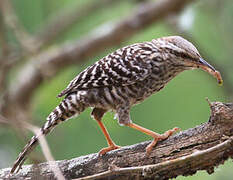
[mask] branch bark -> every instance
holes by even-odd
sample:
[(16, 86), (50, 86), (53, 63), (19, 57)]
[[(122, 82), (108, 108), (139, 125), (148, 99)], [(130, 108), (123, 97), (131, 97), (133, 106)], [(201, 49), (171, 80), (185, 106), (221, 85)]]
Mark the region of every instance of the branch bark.
[[(156, 147), (152, 151), (148, 158), (145, 153), (145, 147), (151, 142), (144, 142), (134, 145), (125, 147), (111, 152), (100, 158), (97, 154), (92, 154), (68, 160), (57, 161), (57, 163), (65, 177), (68, 179), (72, 179), (79, 178), (79, 180), (102, 179), (138, 179), (142, 180), (147, 179), (161, 179), (159, 180), (174, 178), (180, 175), (186, 176), (195, 174), (199, 170), (205, 170), (210, 174), (214, 172), (214, 168), (223, 163), (229, 158), (233, 158), (233, 104), (229, 103), (213, 102), (214, 103), (209, 103), (211, 108), (211, 115), (208, 122), (196, 127), (184, 131), (171, 137), (164, 141), (158, 143)], [(49, 167), (48, 163), (42, 163), (37, 165), (39, 166), (29, 165), (23, 166), (22, 170), (8, 178), (10, 168), (0, 170), (0, 178), (21, 179), (55, 179), (53, 174)]]

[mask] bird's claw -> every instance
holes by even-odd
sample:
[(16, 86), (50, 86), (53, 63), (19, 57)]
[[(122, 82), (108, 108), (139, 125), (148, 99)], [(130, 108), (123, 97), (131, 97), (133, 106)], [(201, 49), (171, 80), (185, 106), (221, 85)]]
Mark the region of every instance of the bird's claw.
[(108, 152), (113, 150), (121, 148), (121, 146), (115, 145), (116, 144), (109, 146), (100, 150), (98, 154), (99, 156), (103, 156), (104, 155)]
[(146, 148), (146, 155), (149, 156), (153, 148), (157, 143), (158, 141), (167, 139), (167, 138), (171, 136), (176, 132), (181, 130), (180, 128), (176, 127), (175, 127), (172, 129), (167, 131), (163, 134), (159, 135), (157, 135), (154, 139)]
[(181, 131), (181, 128), (177, 127), (175, 127), (171, 130), (175, 132)]

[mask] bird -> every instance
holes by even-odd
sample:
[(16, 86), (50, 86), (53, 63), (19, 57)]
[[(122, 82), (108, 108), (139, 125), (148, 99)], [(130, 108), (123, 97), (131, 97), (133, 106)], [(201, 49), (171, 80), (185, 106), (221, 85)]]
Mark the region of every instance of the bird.
[(60, 123), (80, 114), (89, 107), (93, 108), (91, 115), (97, 122), (105, 137), (109, 147), (104, 148), (99, 151), (100, 156), (120, 147), (114, 143), (101, 120), (104, 115), (107, 111), (113, 111), (120, 125), (128, 126), (152, 137), (153, 141), (146, 147), (146, 153), (149, 154), (158, 141), (166, 139), (180, 129), (176, 127), (167, 131), (163, 134), (159, 134), (134, 123), (130, 117), (130, 108), (135, 105), (140, 103), (153, 94), (163, 89), (167, 83), (183, 71), (200, 68), (217, 78), (219, 85), (223, 82), (221, 75), (216, 69), (203, 59), (194, 45), (187, 40), (179, 36), (168, 36), (140, 43), (136, 43), (119, 49), (104, 57), (78, 74), (57, 97), (65, 97), (61, 102), (49, 115), (46, 122), (42, 127), (39, 134), (34, 135), (19, 155), (12, 167), (11, 174), (19, 170), (29, 154), (38, 144), (38, 138), (43, 135), (47, 135), (52, 130)]

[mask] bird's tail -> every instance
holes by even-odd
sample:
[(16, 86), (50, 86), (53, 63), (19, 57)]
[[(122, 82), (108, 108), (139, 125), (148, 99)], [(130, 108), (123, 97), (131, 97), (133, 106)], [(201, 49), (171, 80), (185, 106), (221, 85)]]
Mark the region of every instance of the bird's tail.
[(30, 152), (34, 150), (38, 143), (39, 137), (43, 135), (47, 135), (53, 128), (61, 122), (66, 120), (74, 116), (79, 114), (83, 111), (84, 111), (86, 107), (83, 103), (77, 101), (77, 95), (75, 94), (71, 94), (64, 99), (50, 114), (47, 118), (47, 122), (44, 125), (40, 130), (40, 133), (32, 137), (31, 139), (26, 145), (14, 163), (10, 173), (14, 173), (17, 168), (17, 173), (26, 159)]

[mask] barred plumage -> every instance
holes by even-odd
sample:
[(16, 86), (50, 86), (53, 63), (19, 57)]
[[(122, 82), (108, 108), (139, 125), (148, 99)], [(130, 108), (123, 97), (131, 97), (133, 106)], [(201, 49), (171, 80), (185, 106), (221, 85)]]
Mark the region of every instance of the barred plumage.
[(38, 136), (47, 134), (59, 123), (79, 114), (89, 107), (93, 107), (92, 115), (97, 121), (107, 140), (109, 147), (102, 149), (99, 154), (103, 154), (111, 150), (119, 148), (119, 146), (115, 145), (101, 121), (101, 119), (105, 112), (112, 110), (115, 112), (119, 123), (134, 128), (147, 134), (153, 137), (154, 141), (147, 147), (148, 154), (158, 140), (165, 139), (177, 130), (177, 128), (168, 131), (162, 135), (158, 134), (132, 123), (129, 113), (132, 106), (142, 101), (149, 96), (156, 92), (161, 90), (169, 81), (182, 71), (200, 67), (215, 76), (221, 76), (215, 69), (202, 59), (196, 48), (189, 41), (177, 36), (171, 36), (153, 40), (150, 42), (138, 43), (121, 48), (103, 58), (87, 68), (71, 81), (67, 88), (58, 95), (59, 98), (65, 95), (64, 99), (47, 118), (47, 121), (41, 129), (41, 134), (33, 137), (26, 146), (16, 161), (11, 171), (13, 173), (24, 161), (26, 157), (36, 145), (38, 140)]

